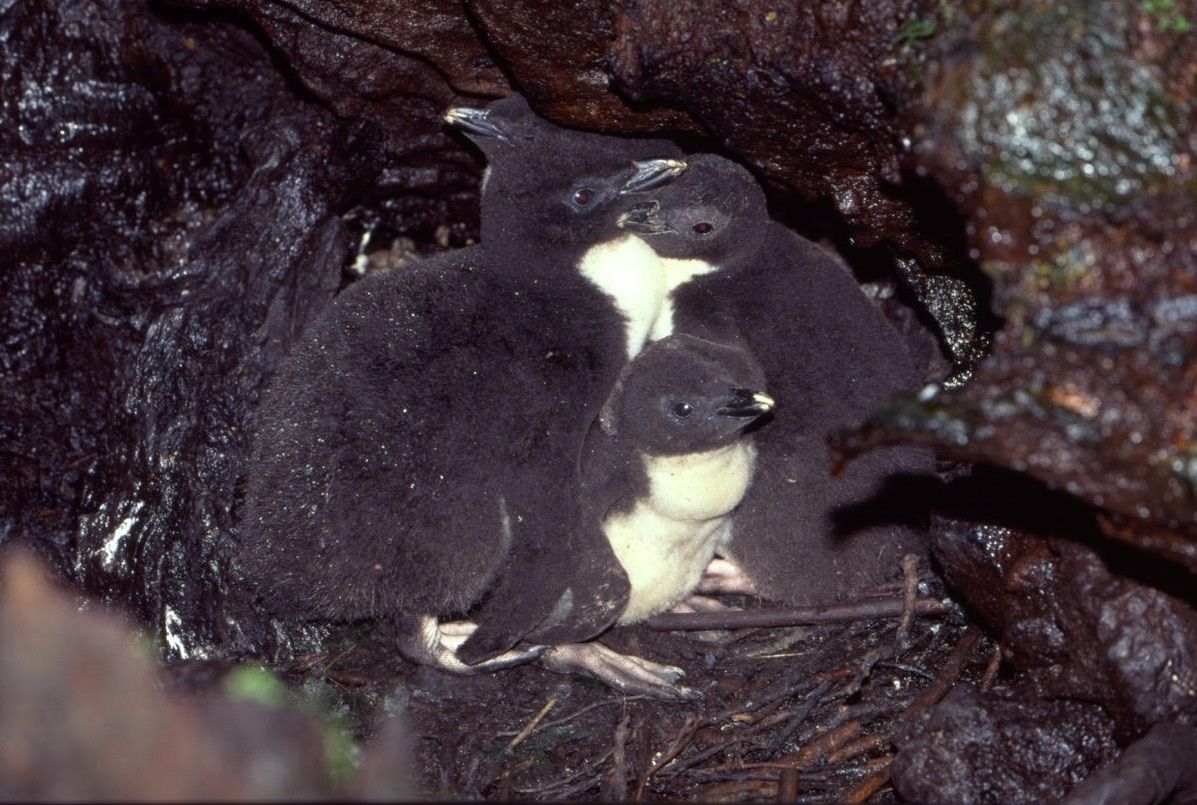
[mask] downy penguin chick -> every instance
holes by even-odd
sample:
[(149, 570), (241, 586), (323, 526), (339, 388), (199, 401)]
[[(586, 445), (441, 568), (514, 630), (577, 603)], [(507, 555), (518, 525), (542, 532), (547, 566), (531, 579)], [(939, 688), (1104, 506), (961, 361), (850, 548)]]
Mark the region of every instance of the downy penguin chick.
[(620, 224), (642, 236), (663, 257), (664, 271), (687, 278), (672, 290), (653, 329), (654, 334), (693, 333), (719, 341), (740, 334), (763, 366), (770, 394), (777, 400), (779, 414), (757, 440), (757, 475), (740, 508), (729, 552), (764, 596), (797, 604), (815, 604), (844, 598), (893, 574), (904, 552), (926, 553), (925, 513), (919, 501), (886, 494), (891, 478), (929, 474), (934, 469), (930, 452), (914, 447), (891, 447), (873, 451), (850, 461), (839, 476), (832, 476), (826, 439), (834, 432), (861, 424), (867, 417), (899, 395), (916, 391), (918, 376), (903, 339), (867, 298), (847, 268), (819, 247), (769, 219), (763, 192), (753, 177), (739, 165), (715, 155), (693, 155), (685, 176), (628, 212)]
[[(632, 165), (633, 159), (677, 153), (671, 144), (556, 133), (529, 149), (497, 152), (482, 209), (512, 223), (512, 230), (487, 230), (484, 246), (450, 251), (394, 271), (369, 275), (343, 291), (304, 332), (271, 382), (258, 411), (248, 475), (238, 566), (269, 607), (283, 616), (323, 620), (394, 619), (404, 637), (404, 653), (448, 670), (464, 670), (436, 625), (441, 617), (462, 615), (486, 598), (478, 612), (506, 629), (499, 653), (552, 612), (566, 588), (503, 585), (513, 566), (529, 563), (533, 577), (599, 585), (605, 593), (589, 616), (582, 595), (572, 615), (599, 631), (619, 613), (605, 600), (624, 596), (628, 583), (599, 528), (581, 531), (575, 456), (628, 355), (625, 327), (610, 298), (579, 271), (581, 257), (598, 244), (628, 239), (614, 222), (636, 193), (678, 173), (683, 162)], [(600, 569), (572, 579), (578, 556)]]
[(755, 460), (753, 437), (744, 430), (772, 411), (774, 402), (763, 390), (765, 376), (746, 350), (679, 334), (651, 344), (627, 368), (587, 441), (583, 471), (588, 504), (603, 512), (603, 530), (629, 578), (631, 589), (618, 623), (634, 623), (664, 611), (693, 593), (705, 568), (730, 537), (732, 514), (750, 486)]

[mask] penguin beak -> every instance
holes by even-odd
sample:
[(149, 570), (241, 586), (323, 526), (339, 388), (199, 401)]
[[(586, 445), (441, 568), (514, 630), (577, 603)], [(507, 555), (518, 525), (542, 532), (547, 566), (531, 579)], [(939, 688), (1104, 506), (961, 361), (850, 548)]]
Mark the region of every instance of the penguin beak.
[(509, 138), (503, 130), (487, 119), (487, 110), (467, 107), (452, 107), (444, 115), (443, 120), (450, 125), (463, 131), (467, 136), (474, 137), (493, 138), (505, 142), (510, 142)]
[(665, 221), (661, 215), (659, 202), (655, 201), (636, 203), (630, 207), (617, 218), (616, 225), (620, 228), (637, 234), (648, 235), (661, 234), (674, 231)]
[(687, 164), (684, 160), (666, 159), (655, 159), (632, 161), (635, 171), (620, 189), (620, 194), (643, 192), (664, 186), (671, 182), (683, 173), (687, 169)]
[(745, 419), (745, 424), (772, 411), (775, 406), (775, 401), (767, 394), (743, 388), (732, 388), (732, 399), (716, 410), (719, 415)]

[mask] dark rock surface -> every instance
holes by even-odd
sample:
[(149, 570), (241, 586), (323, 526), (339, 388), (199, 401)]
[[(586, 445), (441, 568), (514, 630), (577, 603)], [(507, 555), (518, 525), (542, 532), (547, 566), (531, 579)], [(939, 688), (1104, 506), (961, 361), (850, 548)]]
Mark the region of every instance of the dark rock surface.
[(1090, 777), (1070, 792), (1063, 802), (1067, 805), (1151, 805), (1167, 802), (1177, 805), (1189, 805), (1197, 800), (1197, 765), (1192, 761), (1197, 755), (1197, 730), (1170, 723), (1161, 723), (1152, 728), (1146, 735), (1126, 750), (1116, 761)]
[(1092, 548), (1071, 541), (1037, 537), (1003, 527), (943, 521), (936, 527), (932, 550), (950, 585), (1001, 639), (1004, 660), (1018, 673), (1025, 695), (1099, 703), (1114, 719), (1121, 740), (1133, 739), (1157, 722), (1197, 723), (1197, 612), (1191, 605), (1148, 585), (1114, 574)]
[[(181, 656), (204, 651), (230, 624), (220, 614), (225, 591), (219, 544), (233, 535), (235, 489), (253, 407), (261, 385), (303, 323), (333, 294), (353, 253), (354, 228), (372, 230), (379, 239), (403, 233), (424, 243), (462, 241), (473, 234), (473, 168), (456, 168), (465, 153), (437, 130), (410, 146), (435, 168), (392, 150), (382, 125), (344, 123), (290, 85), (258, 40), (236, 24), (154, 11), (143, 3), (64, 2), (8, 5), (0, 17), (3, 50), (0, 191), (7, 214), (0, 222), (0, 238), (10, 259), (2, 277), (7, 305), (3, 325), (3, 517), (0, 534), (30, 540), (70, 577), (111, 600), (131, 606)], [(252, 644), (263, 635), (237, 635)]]
[(873, 439), (916, 437), (959, 459), (988, 462), (1032, 475), (1052, 487), (1080, 497), (1104, 513), (1103, 532), (1197, 568), (1197, 396), (1197, 202), (1197, 167), (1191, 157), (1197, 136), (1192, 90), (1197, 58), (1189, 28), (1197, 13), (1194, 2), (1131, 5), (1030, 2), (1014, 8), (997, 3), (970, 3), (949, 13), (925, 66), (924, 101), (912, 129), (914, 170), (935, 180), (964, 221), (968, 254), (992, 282), (993, 307), (1004, 320), (974, 384), (904, 411), (873, 432)]
[(958, 686), (927, 714), (893, 737), (898, 751), (892, 766), (893, 783), (903, 799), (933, 805), (955, 803), (1037, 803), (1057, 800), (1095, 768), (1113, 758), (1115, 751), (1110, 720), (1098, 706), (1071, 701), (1053, 702), (994, 692), (986, 695), (966, 686)]

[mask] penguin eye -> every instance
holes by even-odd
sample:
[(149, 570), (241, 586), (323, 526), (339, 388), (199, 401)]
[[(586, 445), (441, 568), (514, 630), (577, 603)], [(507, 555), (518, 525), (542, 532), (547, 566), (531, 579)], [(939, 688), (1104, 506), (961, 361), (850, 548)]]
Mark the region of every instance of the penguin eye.
[(674, 415), (680, 418), (685, 418), (691, 415), (693, 408), (687, 403), (681, 402), (683, 403), (678, 403), (673, 406), (672, 411)]
[(589, 189), (583, 188), (576, 191), (573, 196), (573, 201), (580, 206), (586, 206), (593, 200), (593, 192)]
[(709, 234), (713, 229), (713, 225), (707, 222), (701, 222), (693, 225), (693, 231), (701, 235)]

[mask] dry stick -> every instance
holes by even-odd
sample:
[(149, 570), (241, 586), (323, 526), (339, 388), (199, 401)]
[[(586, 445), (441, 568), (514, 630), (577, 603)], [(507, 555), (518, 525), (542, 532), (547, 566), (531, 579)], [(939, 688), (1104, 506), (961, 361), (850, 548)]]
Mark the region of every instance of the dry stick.
[(905, 580), (902, 617), (896, 632), (895, 642), (896, 648), (895, 655), (909, 645), (909, 637), (914, 615), (919, 582), (917, 568), (918, 559), (917, 555), (911, 553), (903, 556), (901, 560), (901, 566)]
[(557, 702), (557, 694), (552, 694), (541, 709), (513, 739), (507, 744), (506, 749), (508, 751), (512, 750), (530, 735), (532, 731), (548, 713)]
[[(817, 607), (774, 608), (705, 613), (667, 613), (648, 619), (644, 624), (655, 630), (690, 630), (764, 628), (832, 623), (901, 617), (906, 608), (903, 599), (880, 599)], [(951, 611), (950, 604), (934, 599), (925, 598), (915, 601), (914, 613), (920, 615), (942, 615)]]
[(765, 760), (771, 759), (805, 721), (813, 710), (821, 701), (823, 697), (832, 686), (831, 680), (825, 680), (809, 694), (803, 707), (778, 735), (768, 747), (764, 756)]
[[(956, 682), (962, 673), (966, 664), (982, 638), (981, 632), (975, 626), (969, 626), (965, 634), (955, 648), (933, 683), (911, 705), (898, 719), (907, 722), (919, 716), (941, 699)], [(891, 766), (887, 765), (848, 793), (842, 801), (846, 803), (863, 803), (889, 782)]]
[(778, 788), (776, 801), (780, 803), (792, 803), (796, 801), (798, 795), (800, 779), (800, 775), (797, 769), (791, 768), (786, 768), (781, 771), (778, 780)]

